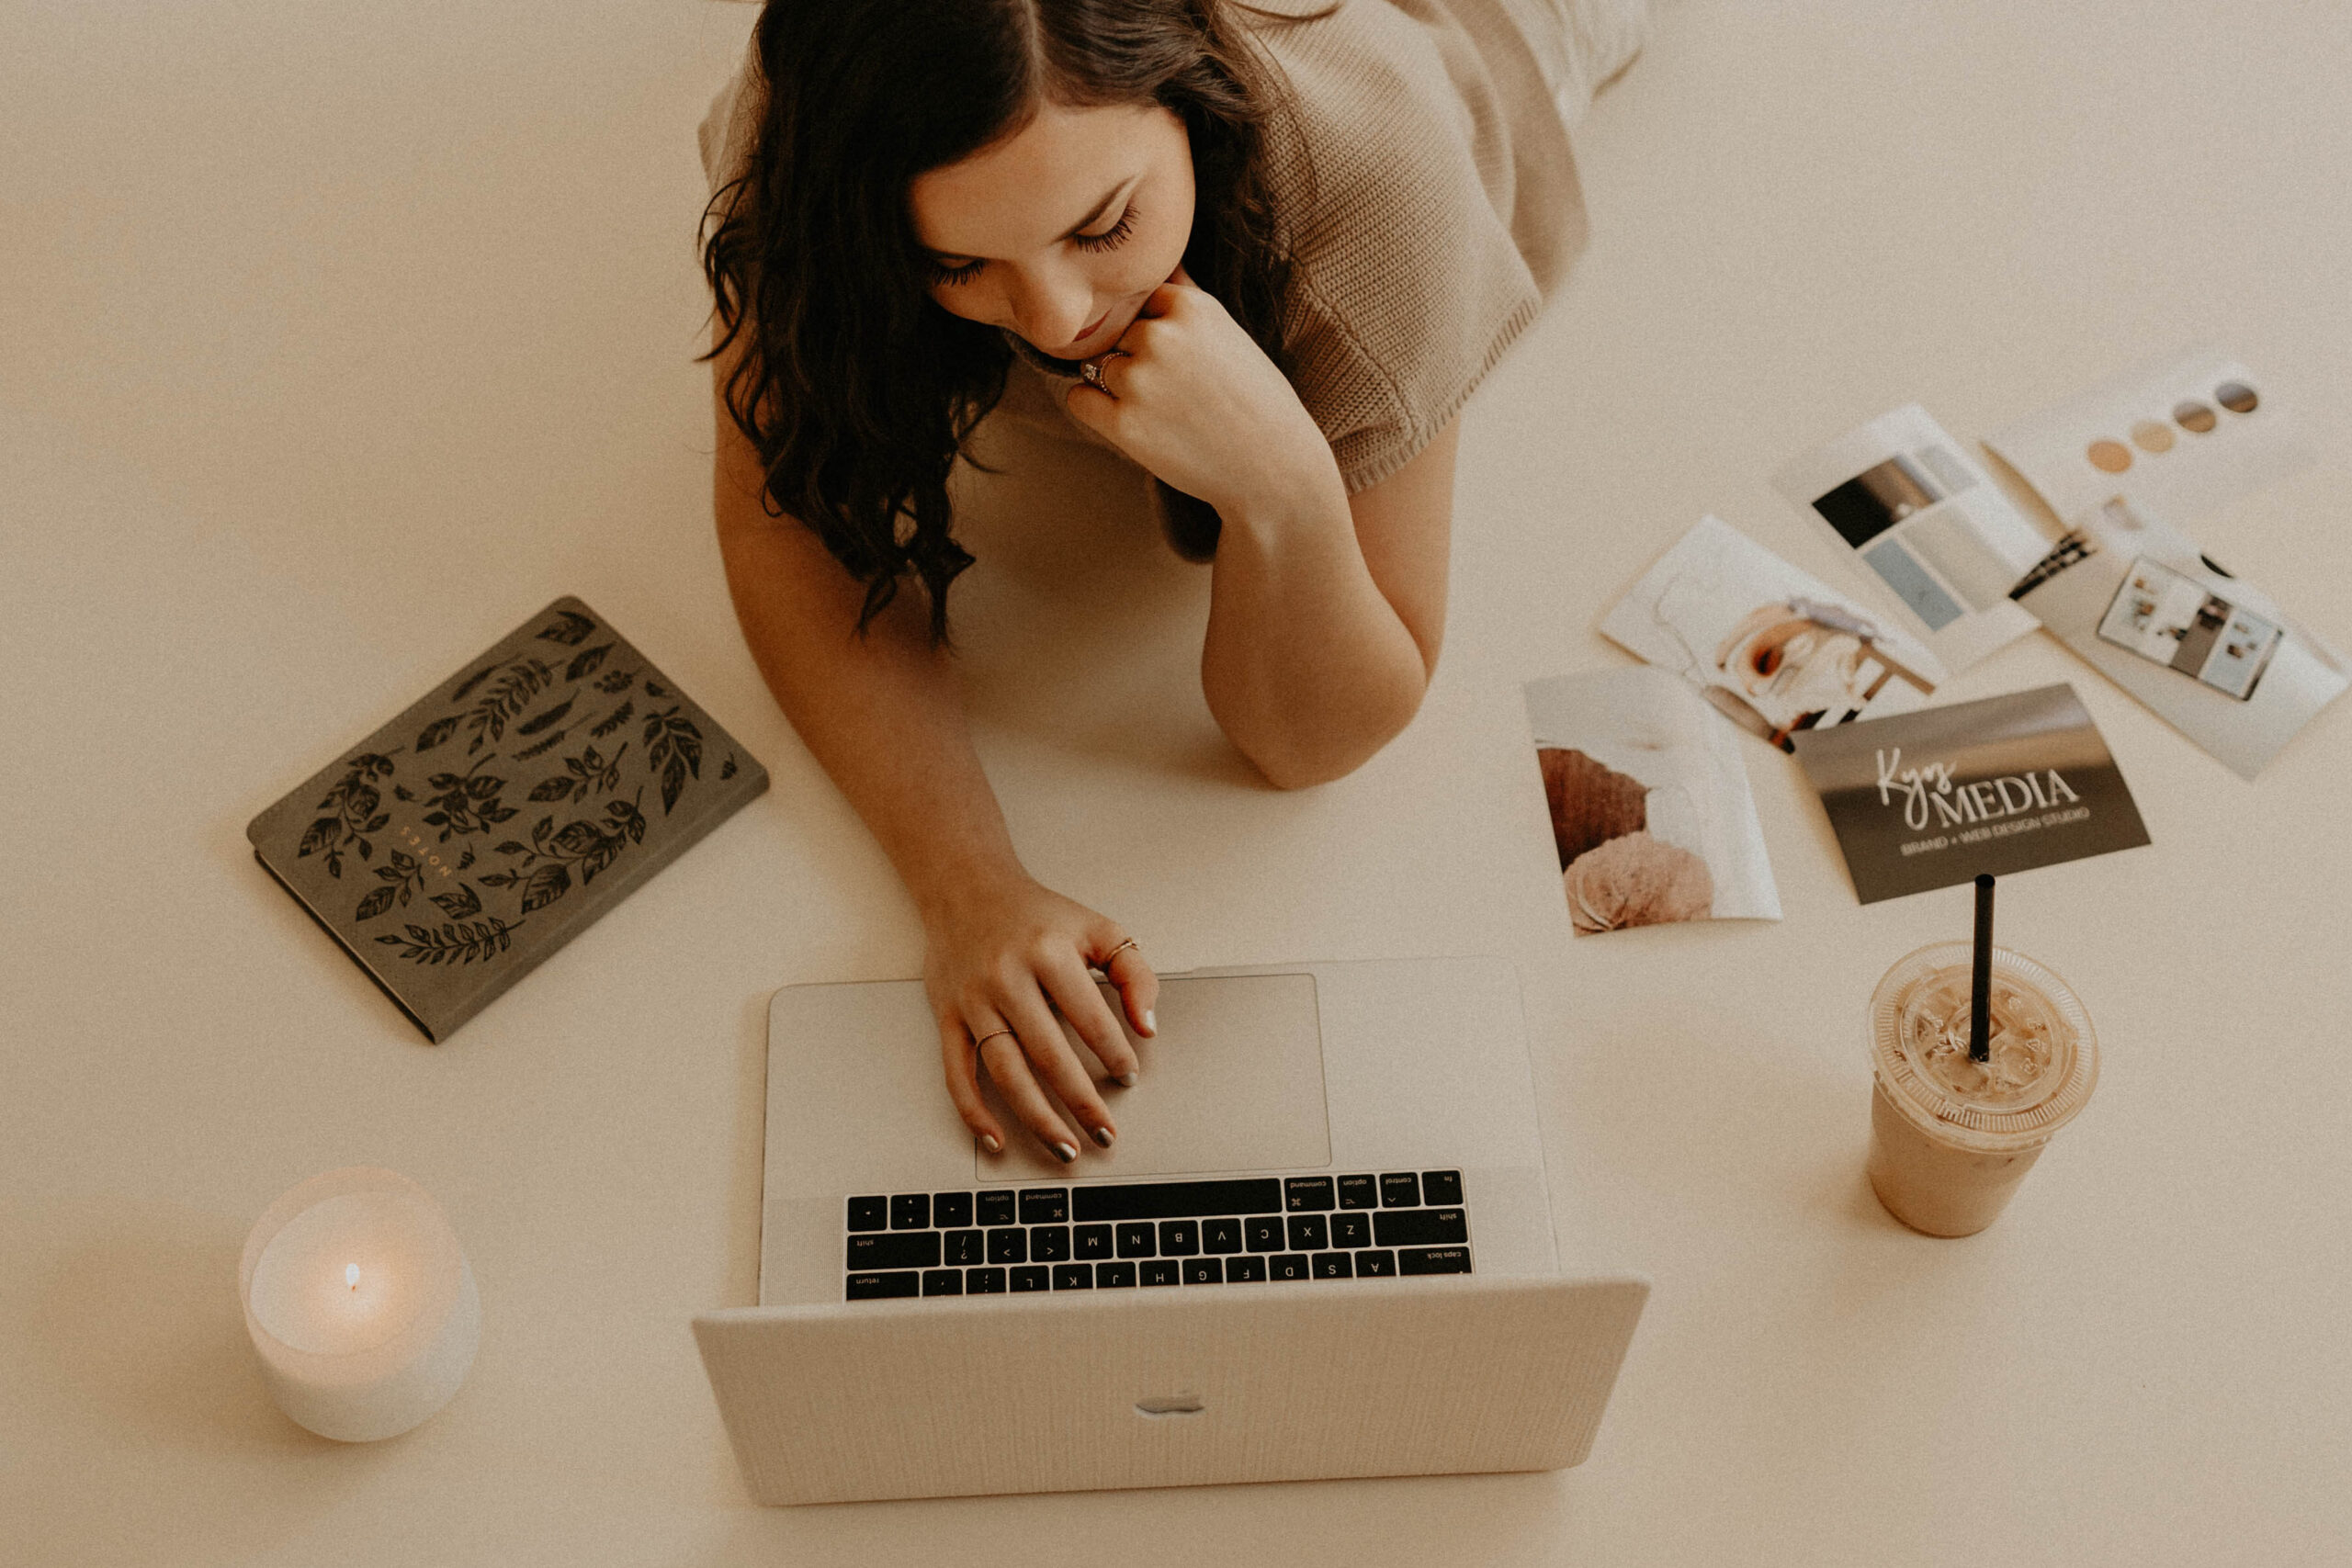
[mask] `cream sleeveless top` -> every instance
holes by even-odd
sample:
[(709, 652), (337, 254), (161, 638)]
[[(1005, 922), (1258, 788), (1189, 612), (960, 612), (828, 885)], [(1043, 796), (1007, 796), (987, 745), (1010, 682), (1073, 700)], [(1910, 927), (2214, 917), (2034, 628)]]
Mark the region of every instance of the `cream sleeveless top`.
[[(1327, 19), (1255, 24), (1252, 32), (1286, 80), (1291, 103), (1271, 128), (1272, 194), (1293, 233), (1292, 344), (1295, 388), (1332, 448), (1350, 494), (1389, 478), (1442, 430), (1539, 311), (1586, 239), (1585, 213), (1560, 102), (1538, 60), (1557, 57), (1563, 43), (1537, 32), (1554, 24), (1554, 8), (1497, 0), (1345, 0)], [(701, 126), (702, 160), (714, 190), (732, 176), (757, 123), (756, 63), (748, 59)], [(1016, 355), (999, 415), (1031, 420), (1080, 439), (1097, 440), (1066, 414), (1060, 396), (1069, 383), (1033, 351)], [(1255, 0), (1259, 9), (1295, 17), (1320, 9), (1322, 0)]]

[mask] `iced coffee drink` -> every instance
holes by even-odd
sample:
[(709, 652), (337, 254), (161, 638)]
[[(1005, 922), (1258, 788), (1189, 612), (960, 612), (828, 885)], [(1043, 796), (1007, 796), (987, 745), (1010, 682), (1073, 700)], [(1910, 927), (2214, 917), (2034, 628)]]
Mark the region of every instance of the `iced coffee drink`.
[(1974, 1235), (1996, 1219), (2050, 1138), (2086, 1103), (2098, 1077), (2097, 1043), (2088, 1017), (2066, 983), (2035, 962), (2006, 949), (1993, 948), (1987, 1053), (1981, 1062), (1971, 1055), (1972, 984), (1970, 943), (1946, 942), (1919, 949), (1890, 968), (1871, 998), (1869, 1021), (1874, 1087), (1868, 1171), (1874, 1191), (1890, 1213), (1913, 1229), (1941, 1237)]

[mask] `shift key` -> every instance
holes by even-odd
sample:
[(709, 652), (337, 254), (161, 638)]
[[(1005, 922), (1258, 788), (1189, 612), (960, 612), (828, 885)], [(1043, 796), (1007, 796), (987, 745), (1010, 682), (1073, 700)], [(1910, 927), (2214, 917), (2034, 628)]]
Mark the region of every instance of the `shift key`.
[(1382, 1211), (1373, 1213), (1377, 1245), (1384, 1248), (1412, 1246), (1437, 1246), (1464, 1243), (1468, 1240), (1464, 1210), (1458, 1208)]
[(937, 1231), (905, 1231), (898, 1232), (853, 1234), (848, 1237), (846, 1265), (851, 1272), (909, 1269), (937, 1269), (941, 1261), (941, 1236)]

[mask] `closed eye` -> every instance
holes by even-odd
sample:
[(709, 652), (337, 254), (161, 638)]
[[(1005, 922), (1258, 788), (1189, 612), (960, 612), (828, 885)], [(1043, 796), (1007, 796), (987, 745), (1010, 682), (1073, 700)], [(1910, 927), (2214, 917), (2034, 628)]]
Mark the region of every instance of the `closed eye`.
[[(1100, 232), (1072, 234), (1068, 237), (1070, 243), (1088, 252), (1102, 252), (1117, 248), (1131, 238), (1138, 213), (1130, 203), (1112, 227)], [(931, 257), (925, 264), (930, 282), (935, 286), (953, 287), (967, 282), (980, 272), (986, 264), (984, 259), (976, 259), (955, 265)]]

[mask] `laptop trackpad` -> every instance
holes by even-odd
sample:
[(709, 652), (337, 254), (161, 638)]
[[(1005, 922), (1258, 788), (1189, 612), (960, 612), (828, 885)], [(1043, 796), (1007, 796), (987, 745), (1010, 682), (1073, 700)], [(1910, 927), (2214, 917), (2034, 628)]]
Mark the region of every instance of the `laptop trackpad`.
[[(1078, 1178), (1115, 1179), (1227, 1171), (1323, 1168), (1331, 1160), (1316, 983), (1311, 974), (1172, 978), (1162, 982), (1154, 1011), (1158, 1032), (1152, 1039), (1127, 1034), (1142, 1063), (1137, 1086), (1129, 1089), (1102, 1079), (1102, 1067), (1073, 1034), (1072, 1049), (1083, 1067), (1097, 1079), (1118, 1134), (1109, 1152), (1086, 1145), (1076, 1166), (1064, 1166), (1035, 1144), (982, 1075), (984, 1095), (1011, 1134), (1011, 1147), (1001, 1156), (974, 1153), (979, 1184)], [(1105, 999), (1125, 1028), (1115, 991), (1104, 986)]]

